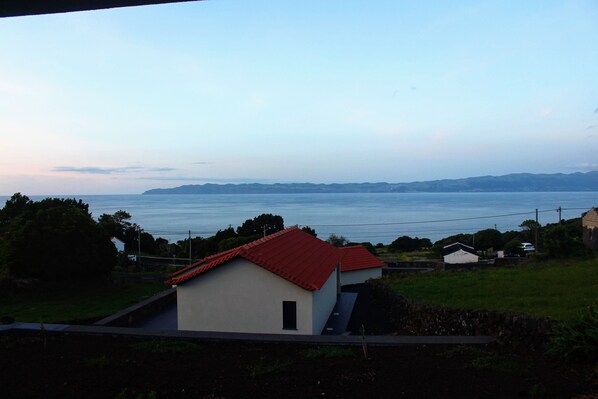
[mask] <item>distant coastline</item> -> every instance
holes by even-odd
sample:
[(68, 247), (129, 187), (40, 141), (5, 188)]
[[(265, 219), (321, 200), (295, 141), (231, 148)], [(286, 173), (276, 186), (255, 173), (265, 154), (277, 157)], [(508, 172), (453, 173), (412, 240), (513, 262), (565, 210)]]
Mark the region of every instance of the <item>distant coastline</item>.
[(304, 194), (327, 193), (376, 193), (445, 192), (585, 192), (598, 191), (598, 170), (585, 173), (559, 174), (540, 174), (522, 173), (499, 176), (487, 176), (404, 183), (338, 183), (326, 184), (304, 183), (286, 183), (264, 184), (256, 183), (234, 184), (214, 184), (210, 183), (193, 185), (184, 185), (172, 188), (158, 188), (145, 191), (142, 195), (169, 194)]

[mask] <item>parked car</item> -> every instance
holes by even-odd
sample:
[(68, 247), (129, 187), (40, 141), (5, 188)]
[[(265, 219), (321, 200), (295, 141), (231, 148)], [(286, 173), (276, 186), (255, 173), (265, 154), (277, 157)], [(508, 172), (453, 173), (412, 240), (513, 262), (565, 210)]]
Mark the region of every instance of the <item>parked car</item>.
[(535, 247), (533, 244), (529, 243), (523, 243), (522, 242), (521, 247), (525, 253), (534, 252), (536, 251)]

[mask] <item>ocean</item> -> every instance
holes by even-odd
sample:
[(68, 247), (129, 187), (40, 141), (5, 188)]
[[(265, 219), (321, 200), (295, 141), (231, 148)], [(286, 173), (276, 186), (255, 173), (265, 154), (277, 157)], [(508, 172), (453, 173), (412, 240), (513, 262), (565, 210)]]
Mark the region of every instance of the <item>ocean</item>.
[[(389, 243), (400, 236), (405, 235), (436, 240), (459, 233), (473, 233), (482, 229), (495, 228), (501, 231), (518, 230), (522, 220), (535, 219), (538, 208), (538, 220), (541, 225), (558, 222), (560, 207), (562, 219), (568, 219), (578, 217), (593, 206), (598, 206), (598, 192), (529, 192), (502, 193), (365, 193), (315, 194), (173, 195), (101, 195), (57, 196), (53, 197), (80, 199), (89, 204), (93, 217), (97, 219), (102, 214), (124, 210), (131, 214), (133, 222), (155, 237), (162, 237), (172, 242), (188, 237), (190, 230), (192, 236), (208, 237), (229, 226), (237, 227), (245, 221), (263, 213), (270, 213), (283, 216), (285, 226), (300, 225), (313, 227), (320, 238), (325, 239), (331, 234), (342, 235), (353, 242)], [(47, 196), (29, 196), (34, 200), (40, 200)], [(10, 197), (0, 197), (1, 205)]]

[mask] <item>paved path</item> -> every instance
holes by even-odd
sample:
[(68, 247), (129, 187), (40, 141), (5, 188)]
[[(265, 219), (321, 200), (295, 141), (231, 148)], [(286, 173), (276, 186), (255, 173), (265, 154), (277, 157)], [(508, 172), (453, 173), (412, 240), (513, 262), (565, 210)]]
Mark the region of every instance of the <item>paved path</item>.
[(358, 294), (351, 292), (341, 292), (337, 299), (336, 303), (322, 332), (322, 335), (342, 335), (346, 333), (347, 328)]
[[(97, 334), (138, 337), (184, 339), (206, 341), (236, 341), (260, 343), (288, 343), (334, 345), (361, 345), (363, 341), (362, 337), (356, 336), (322, 335), (299, 335), (234, 333), (214, 332), (176, 331), (136, 328), (54, 324), (53, 324), (46, 324), (42, 327), (47, 331), (68, 334), (82, 334), (86, 335)], [(365, 336), (365, 342), (369, 345), (389, 346), (410, 345), (482, 345), (494, 342), (495, 338), (487, 336)], [(41, 325), (37, 323), (14, 323), (6, 325), (0, 325), (0, 333), (12, 331), (41, 331)]]
[(132, 325), (132, 327), (139, 328), (147, 329), (164, 330), (172, 330), (176, 331), (178, 327), (177, 316), (177, 304), (173, 303), (168, 306), (167, 307), (156, 312), (150, 316), (137, 322)]

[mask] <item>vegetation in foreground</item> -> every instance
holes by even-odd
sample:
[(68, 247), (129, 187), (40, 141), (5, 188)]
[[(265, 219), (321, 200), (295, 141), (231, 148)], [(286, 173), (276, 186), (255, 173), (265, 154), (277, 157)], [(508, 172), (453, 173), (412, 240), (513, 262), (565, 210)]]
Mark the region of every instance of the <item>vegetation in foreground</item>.
[(0, 317), (9, 316), (20, 322), (42, 322), (46, 323), (69, 322), (83, 322), (97, 320), (115, 313), (168, 288), (161, 282), (128, 281), (119, 283), (93, 283), (43, 284), (37, 283), (32, 286), (22, 287), (4, 288), (0, 294)]
[(231, 398), (265, 397), (302, 398), (381, 398), (390, 397), (427, 398), (481, 398), (546, 397), (550, 398), (593, 397), (595, 373), (590, 365), (567, 365), (546, 357), (539, 351), (517, 350), (499, 345), (468, 347), (435, 345), (421, 346), (369, 347), (367, 359), (360, 355), (359, 347), (335, 346), (331, 347), (288, 344), (225, 342), (192, 342), (92, 335), (58, 334), (13, 334), (0, 335), (0, 382), (3, 397), (34, 397), (87, 398)]
[(574, 316), (581, 308), (598, 305), (598, 264), (594, 258), (587, 260), (555, 260), (542, 263), (530, 262), (526, 266), (511, 268), (495, 268), (471, 271), (417, 274), (388, 278), (387, 283), (394, 291), (407, 298), (418, 302), (457, 308), (502, 311), (539, 317), (548, 317), (558, 320), (565, 320)]
[(581, 310), (572, 318), (562, 323), (557, 327), (554, 335), (551, 341), (548, 353), (558, 358), (568, 361), (598, 361), (598, 312), (595, 308), (590, 306)]

